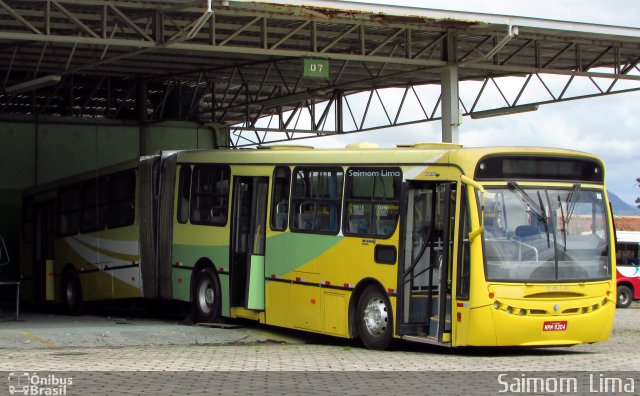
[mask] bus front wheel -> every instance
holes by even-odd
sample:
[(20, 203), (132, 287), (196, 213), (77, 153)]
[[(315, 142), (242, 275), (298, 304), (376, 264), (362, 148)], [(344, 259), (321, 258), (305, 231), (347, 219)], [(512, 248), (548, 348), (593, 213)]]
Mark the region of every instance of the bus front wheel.
[(627, 308), (630, 306), (633, 299), (633, 294), (631, 290), (628, 286), (622, 285), (617, 286), (617, 308)]
[(359, 336), (364, 346), (370, 349), (384, 350), (390, 345), (393, 335), (393, 324), (392, 313), (389, 301), (382, 291), (378, 287), (371, 285), (366, 288), (361, 295), (358, 301), (357, 309), (358, 331)]
[(74, 315), (80, 315), (83, 313), (82, 290), (79, 278), (75, 271), (69, 270), (64, 273), (62, 279), (61, 288), (63, 308), (67, 314)]
[(220, 316), (221, 306), (220, 287), (218, 279), (211, 268), (205, 268), (196, 274), (194, 285), (193, 296), (194, 318), (197, 323), (210, 323), (218, 320)]

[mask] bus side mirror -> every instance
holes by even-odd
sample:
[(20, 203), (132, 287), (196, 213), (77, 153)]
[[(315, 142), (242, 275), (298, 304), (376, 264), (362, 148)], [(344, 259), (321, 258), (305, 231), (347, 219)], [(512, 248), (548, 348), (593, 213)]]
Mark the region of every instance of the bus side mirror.
[(479, 193), (480, 197), (480, 215), (478, 227), (474, 228), (468, 235), (469, 240), (472, 241), (477, 237), (483, 233), (484, 229), (484, 193), (485, 191), (482, 185), (476, 181), (464, 175), (461, 175), (461, 182), (470, 187), (474, 189)]
[(4, 240), (1, 236), (0, 239), (0, 266), (1, 266), (9, 264), (10, 260), (7, 248), (6, 247)]

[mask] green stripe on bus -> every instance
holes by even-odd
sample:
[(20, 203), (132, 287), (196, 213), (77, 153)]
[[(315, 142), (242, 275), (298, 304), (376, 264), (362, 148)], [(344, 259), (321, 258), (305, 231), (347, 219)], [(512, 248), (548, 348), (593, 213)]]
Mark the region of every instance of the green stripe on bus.
[(299, 268), (331, 249), (343, 240), (342, 236), (284, 232), (279, 235), (268, 238), (266, 245), (266, 276), (274, 275), (281, 276)]

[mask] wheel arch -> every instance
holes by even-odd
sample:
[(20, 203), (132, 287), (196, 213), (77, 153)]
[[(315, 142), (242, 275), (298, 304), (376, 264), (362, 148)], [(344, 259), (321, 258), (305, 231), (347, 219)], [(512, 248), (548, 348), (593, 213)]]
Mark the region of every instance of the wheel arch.
[(632, 293), (632, 297), (635, 296), (635, 292), (636, 292), (634, 285), (633, 286), (632, 282), (626, 281), (621, 281), (617, 283), (616, 287), (624, 286), (629, 288), (630, 289)]
[(393, 310), (388, 294), (381, 282), (374, 278), (363, 278), (356, 286), (353, 291), (349, 302), (348, 313), (348, 324), (349, 338), (359, 338), (358, 329), (356, 317), (358, 301), (359, 301), (360, 297), (366, 288), (373, 285), (381, 291), (389, 300), (391, 309)]

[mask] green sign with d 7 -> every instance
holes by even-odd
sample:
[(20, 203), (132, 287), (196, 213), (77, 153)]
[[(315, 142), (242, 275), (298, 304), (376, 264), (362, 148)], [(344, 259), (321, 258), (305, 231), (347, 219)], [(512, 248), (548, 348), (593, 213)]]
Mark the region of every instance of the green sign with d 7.
[(325, 78), (329, 78), (329, 64), (328, 60), (318, 59), (304, 59), (304, 77)]

